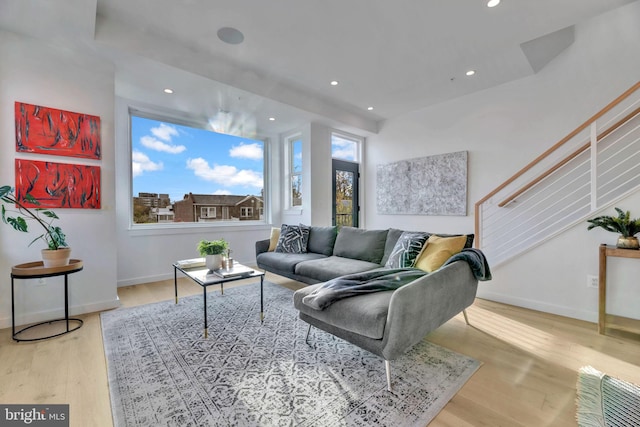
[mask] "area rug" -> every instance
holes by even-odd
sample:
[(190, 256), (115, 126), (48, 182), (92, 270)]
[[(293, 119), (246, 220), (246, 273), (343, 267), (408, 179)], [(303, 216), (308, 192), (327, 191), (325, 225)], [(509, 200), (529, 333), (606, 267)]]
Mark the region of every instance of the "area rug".
[(640, 386), (617, 379), (603, 373), (590, 366), (580, 368), (577, 384), (577, 419), (579, 427), (610, 427), (635, 427), (640, 426)]
[(393, 393), (387, 391), (383, 359), (313, 327), (308, 344), (304, 341), (308, 326), (298, 319), (292, 300), (293, 291), (268, 282), (264, 282), (265, 318), (262, 325), (259, 318), (260, 297), (259, 283), (227, 289), (222, 296), (218, 290), (208, 293), (209, 338), (203, 338), (203, 312), (202, 295), (183, 298), (176, 304), (170, 301), (104, 312), (101, 316), (114, 426), (396, 426), (427, 425), (480, 366), (478, 361), (424, 341), (400, 359), (392, 362)]

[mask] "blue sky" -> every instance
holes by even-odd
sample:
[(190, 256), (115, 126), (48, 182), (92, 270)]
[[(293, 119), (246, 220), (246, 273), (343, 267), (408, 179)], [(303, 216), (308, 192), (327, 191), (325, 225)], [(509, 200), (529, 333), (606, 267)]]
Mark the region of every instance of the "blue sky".
[(139, 192), (168, 193), (172, 202), (183, 199), (184, 194), (190, 192), (197, 194), (211, 194), (260, 195), (263, 185), (263, 142), (144, 118), (131, 116), (132, 126), (132, 153), (133, 195), (137, 196)]

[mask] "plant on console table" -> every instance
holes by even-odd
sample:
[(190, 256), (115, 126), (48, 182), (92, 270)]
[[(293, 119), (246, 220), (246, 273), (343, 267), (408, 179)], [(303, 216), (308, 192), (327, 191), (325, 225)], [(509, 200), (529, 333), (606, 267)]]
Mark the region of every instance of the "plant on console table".
[(618, 233), (619, 236), (616, 247), (624, 249), (639, 249), (639, 241), (635, 236), (640, 230), (640, 218), (635, 219), (631, 219), (630, 211), (624, 211), (616, 207), (615, 209), (618, 213), (618, 217), (610, 216), (601, 216), (588, 220), (589, 223), (588, 230), (599, 227), (611, 232)]
[(216, 270), (222, 267), (223, 256), (227, 253), (229, 245), (223, 238), (218, 240), (201, 240), (198, 244), (197, 249), (201, 256), (205, 258), (206, 267), (210, 270)]
[[(29, 232), (28, 225), (28, 221), (34, 221), (44, 229), (44, 233), (34, 239), (29, 246), (38, 240), (43, 240), (47, 245), (47, 249), (42, 249), (42, 255), (44, 267), (57, 267), (67, 265), (69, 261), (71, 250), (66, 242), (66, 237), (62, 230), (59, 226), (52, 225), (53, 221), (60, 218), (52, 210), (41, 208), (29, 208), (16, 198), (13, 187), (3, 185), (0, 189), (0, 200), (7, 204), (14, 206), (16, 209), (6, 209), (4, 203), (1, 207), (1, 211), (2, 221), (6, 224), (11, 225), (15, 230), (23, 232)], [(38, 206), (40, 203), (29, 194), (25, 194), (24, 200), (31, 204)], [(15, 216), (8, 216), (13, 213)]]

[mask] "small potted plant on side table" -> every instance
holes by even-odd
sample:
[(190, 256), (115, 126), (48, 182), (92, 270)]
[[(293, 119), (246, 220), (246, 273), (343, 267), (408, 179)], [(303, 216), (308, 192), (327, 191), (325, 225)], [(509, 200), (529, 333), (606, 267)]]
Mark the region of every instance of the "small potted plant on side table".
[(197, 249), (201, 256), (205, 257), (205, 264), (208, 269), (212, 271), (215, 270), (220, 269), (222, 266), (223, 255), (228, 251), (228, 243), (223, 239), (210, 241), (208, 240), (201, 240), (198, 244)]
[(630, 215), (630, 211), (624, 211), (616, 207), (615, 209), (618, 213), (618, 217), (608, 216), (601, 216), (588, 220), (589, 223), (588, 230), (599, 227), (611, 232), (618, 233), (619, 235), (616, 246), (622, 249), (639, 249), (639, 241), (635, 236), (640, 230), (640, 218), (635, 219), (631, 219)]
[[(66, 237), (61, 228), (57, 226), (53, 226), (52, 222), (59, 218), (53, 211), (42, 208), (29, 209), (21, 201), (16, 198), (13, 187), (3, 185), (0, 189), (0, 200), (5, 203), (15, 206), (17, 210), (12, 210), (6, 209), (4, 203), (1, 207), (1, 216), (4, 223), (12, 226), (15, 230), (23, 232), (28, 232), (28, 225), (27, 221), (34, 221), (44, 228), (44, 233), (34, 239), (29, 245), (33, 244), (36, 240), (42, 239), (47, 245), (47, 249), (42, 249), (42, 256), (44, 267), (57, 267), (67, 265), (69, 262), (71, 250), (66, 242)], [(29, 194), (26, 193), (25, 200), (31, 204), (39, 205), (39, 202)], [(11, 212), (15, 212), (16, 216), (7, 216)]]

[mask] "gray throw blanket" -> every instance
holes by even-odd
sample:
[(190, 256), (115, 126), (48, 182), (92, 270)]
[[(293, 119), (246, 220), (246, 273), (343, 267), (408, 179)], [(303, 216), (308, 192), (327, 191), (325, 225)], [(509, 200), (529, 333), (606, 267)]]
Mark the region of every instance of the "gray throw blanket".
[(359, 273), (355, 273), (331, 279), (302, 299), (303, 304), (317, 310), (322, 310), (336, 301), (345, 298), (358, 295), (375, 292), (394, 290), (427, 274), (425, 271), (413, 268), (403, 268), (401, 269), (378, 269)]
[[(332, 279), (326, 282), (311, 293), (303, 298), (302, 302), (307, 306), (316, 310), (323, 310), (334, 302), (344, 298), (375, 292), (394, 290), (430, 273), (414, 268), (403, 268), (401, 269), (379, 269), (347, 275)], [(454, 255), (445, 262), (444, 266), (460, 260), (468, 262), (476, 279), (482, 281), (491, 280), (491, 272), (485, 256), (479, 249), (467, 248), (461, 252)]]
[(487, 281), (492, 279), (492, 277), (489, 265), (483, 252), (475, 248), (465, 248), (459, 253), (455, 254), (444, 263), (443, 267), (456, 261), (462, 260), (467, 262), (469, 264), (476, 279), (480, 281)]

